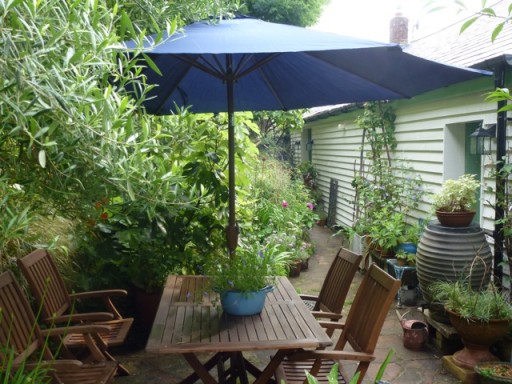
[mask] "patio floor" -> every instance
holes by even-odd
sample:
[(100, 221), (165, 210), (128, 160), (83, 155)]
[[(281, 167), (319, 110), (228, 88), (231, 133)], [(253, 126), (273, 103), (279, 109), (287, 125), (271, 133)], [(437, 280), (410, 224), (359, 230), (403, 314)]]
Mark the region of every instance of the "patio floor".
[[(421, 314), (414, 308), (400, 309), (397, 313), (397, 309), (394, 304), (389, 312), (378, 343), (376, 352), (377, 358), (371, 365), (368, 373), (365, 378), (364, 383), (371, 383), (381, 363), (391, 347), (395, 350), (392, 362), (387, 368), (383, 378), (393, 384), (407, 384), (416, 383), (429, 384), (434, 383), (438, 384), (459, 383), (457, 379), (444, 369), (441, 362), (441, 355), (433, 346), (427, 345), (423, 351), (412, 351), (404, 348), (402, 338), (402, 330), (398, 316), (398, 312), (402, 314), (409, 310), (406, 318), (421, 318)], [(136, 333), (127, 347), (111, 350), (112, 354), (131, 372), (131, 376), (115, 377), (114, 384), (177, 383), (191, 373), (191, 369), (183, 358), (178, 355), (157, 355), (144, 352), (143, 346), (136, 342), (137, 338)], [(341, 237), (332, 236), (332, 231), (327, 228), (315, 226), (310, 233), (317, 251), (310, 261), (308, 271), (291, 280), (299, 293), (318, 293), (331, 262), (342, 243)], [(264, 351), (249, 356), (250, 360), (257, 365), (265, 365), (271, 352)], [(346, 305), (349, 305), (362, 277), (361, 273), (357, 273), (352, 286)]]

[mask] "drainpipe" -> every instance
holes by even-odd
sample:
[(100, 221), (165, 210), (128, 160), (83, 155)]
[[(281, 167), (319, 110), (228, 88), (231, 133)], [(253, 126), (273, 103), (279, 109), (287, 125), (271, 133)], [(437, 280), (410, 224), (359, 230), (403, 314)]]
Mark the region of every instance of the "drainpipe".
[[(507, 124), (507, 115), (506, 111), (498, 111), (507, 104), (507, 101), (499, 101), (497, 104), (497, 129), (496, 168), (496, 196), (504, 196), (505, 190), (506, 180), (501, 177), (500, 174), (503, 168), (506, 157), (506, 146), (507, 138), (506, 134)], [(495, 223), (493, 234), (494, 242), (494, 276), (498, 284), (502, 287), (503, 281), (503, 268), (501, 264), (503, 261), (503, 247), (504, 243), (503, 224), (499, 223)], [(512, 56), (508, 55), (503, 55), (497, 58), (489, 60), (485, 62), (485, 66), (494, 72), (494, 82), (495, 88), (505, 88), (506, 81), (505, 77), (507, 68), (512, 67)], [(495, 204), (495, 221), (500, 221), (504, 218), (505, 210), (509, 207), (504, 207), (503, 204)]]
[[(496, 161), (496, 196), (504, 196), (505, 192), (505, 185), (506, 181), (500, 176), (504, 165), (504, 161), (506, 154), (506, 135), (507, 115), (506, 111), (498, 111), (508, 103), (505, 101), (498, 101), (497, 106), (497, 138)], [(503, 283), (503, 269), (502, 265), (503, 259), (503, 246), (504, 242), (503, 225), (501, 221), (504, 217), (504, 209), (503, 204), (496, 204), (495, 215), (495, 226), (493, 235), (494, 239), (494, 276), (501, 287)], [(505, 80), (506, 64), (503, 63), (494, 69), (495, 84), (495, 88), (505, 88)]]

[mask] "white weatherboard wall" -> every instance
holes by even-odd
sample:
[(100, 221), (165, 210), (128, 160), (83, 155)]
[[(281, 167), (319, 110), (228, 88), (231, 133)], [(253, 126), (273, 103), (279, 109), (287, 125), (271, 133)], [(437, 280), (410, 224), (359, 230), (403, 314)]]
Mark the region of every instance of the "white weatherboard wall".
[[(395, 154), (396, 159), (403, 159), (404, 167), (412, 167), (423, 180), (424, 188), (431, 193), (438, 191), (444, 180), (457, 177), (464, 173), (464, 155), (465, 123), (479, 121), (486, 123), (496, 122), (496, 104), (484, 102), (484, 93), (493, 89), (492, 78), (469, 82), (438, 90), (407, 100), (397, 101), (393, 103), (397, 117), (395, 122), (396, 130), (395, 134), (398, 144)], [(312, 162), (319, 172), (319, 186), (326, 208), (329, 201), (329, 185), (331, 177), (338, 180), (338, 194), (335, 225), (347, 227), (353, 224), (353, 208), (354, 190), (351, 183), (360, 164), (361, 130), (355, 123), (355, 119), (363, 110), (358, 110), (307, 122), (304, 129), (311, 129), (313, 142)], [(494, 167), (494, 156), (482, 156), (483, 188), (494, 185), (489, 173)], [(431, 196), (427, 193), (417, 212), (412, 213), (413, 219), (431, 219), (432, 215), (430, 206)], [(494, 212), (489, 205), (482, 202), (481, 210), (482, 218), (480, 224), (487, 230), (493, 230)], [(493, 198), (482, 193), (484, 200)]]

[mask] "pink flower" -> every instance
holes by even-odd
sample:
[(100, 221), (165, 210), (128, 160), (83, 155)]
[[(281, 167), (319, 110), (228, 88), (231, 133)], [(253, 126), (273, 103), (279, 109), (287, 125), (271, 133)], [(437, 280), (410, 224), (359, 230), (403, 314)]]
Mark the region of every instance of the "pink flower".
[(288, 202), (285, 200), (283, 200), (281, 205), (283, 206), (281, 207), (287, 208), (288, 206)]
[(311, 210), (315, 209), (314, 208), (314, 207), (313, 203), (309, 202), (307, 204), (307, 208)]

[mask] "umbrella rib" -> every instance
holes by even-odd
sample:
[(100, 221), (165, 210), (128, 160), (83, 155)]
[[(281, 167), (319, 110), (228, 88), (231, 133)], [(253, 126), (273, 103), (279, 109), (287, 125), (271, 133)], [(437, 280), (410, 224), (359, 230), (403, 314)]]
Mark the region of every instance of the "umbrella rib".
[[(180, 56), (176, 55), (176, 58), (202, 71), (222, 80), (226, 80), (226, 74), (218, 69), (223, 67), (216, 55), (213, 55), (217, 68), (209, 62), (205, 60), (205, 64), (197, 62), (199, 58), (203, 58), (203, 56), (195, 57), (182, 55)], [(268, 54), (264, 59), (256, 62), (253, 66), (241, 71), (250, 60), (255, 56), (253, 55), (244, 55), (233, 72), (233, 79), (239, 79), (244, 77), (263, 66), (283, 53)]]
[(266, 74), (261, 70), (261, 66), (257, 67), (259, 71), (260, 75), (263, 79), (265, 83), (277, 102), (279, 103), (280, 107), (280, 109), (284, 110), (288, 110), (287, 109), (275, 89), (275, 88), (269, 80)]
[[(242, 72), (237, 74), (236, 78), (241, 78), (256, 70), (260, 68), (278, 56), (282, 54), (283, 53), (274, 53), (268, 55), (261, 60), (257, 61), (254, 65)], [(246, 57), (248, 62), (254, 55), (249, 56), (251, 57), (245, 56)], [(239, 71), (238, 70), (241, 66), (239, 65), (237, 69), (237, 73)]]
[[(182, 56), (176, 55), (175, 57), (179, 60), (180, 60), (200, 70), (224, 81), (225, 77), (223, 73), (211, 65), (205, 65), (201, 63), (200, 63), (196, 60), (201, 57), (201, 56), (197, 58), (193, 58), (189, 56)], [(205, 63), (209, 64), (206, 60)], [(220, 63), (216, 60), (219, 65)]]
[(356, 73), (348, 71), (343, 68), (341, 68), (334, 64), (317, 56), (314, 52), (303, 52), (320, 61), (334, 69), (341, 69), (347, 73), (349, 73), (358, 78), (377, 85), (382, 88), (390, 91), (401, 97), (408, 99), (412, 96), (399, 91), (387, 85), (384, 85), (374, 80), (369, 78), (368, 76), (364, 76), (360, 73)]

